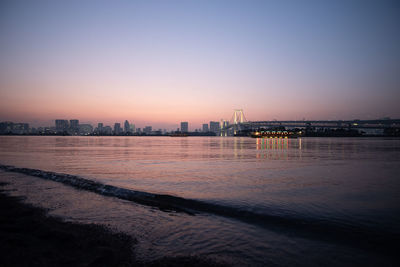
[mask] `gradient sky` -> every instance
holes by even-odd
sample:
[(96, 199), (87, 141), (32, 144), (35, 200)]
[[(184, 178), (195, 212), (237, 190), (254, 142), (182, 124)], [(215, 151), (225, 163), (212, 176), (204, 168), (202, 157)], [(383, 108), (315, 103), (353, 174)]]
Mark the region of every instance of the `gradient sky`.
[(156, 128), (177, 128), (180, 121), (189, 121), (191, 130), (210, 120), (231, 119), (234, 109), (242, 107), (248, 120), (323, 119), (368, 119), (385, 117), (400, 118), (400, 1), (377, 1), (341, 1), (267, 1), (219, 1), (115, 1), (39, 1), (1, 0), (0, 5), (0, 121), (29, 122), (34, 125), (52, 125), (55, 118), (78, 119), (82, 122), (113, 124), (127, 119), (139, 126), (152, 125)]

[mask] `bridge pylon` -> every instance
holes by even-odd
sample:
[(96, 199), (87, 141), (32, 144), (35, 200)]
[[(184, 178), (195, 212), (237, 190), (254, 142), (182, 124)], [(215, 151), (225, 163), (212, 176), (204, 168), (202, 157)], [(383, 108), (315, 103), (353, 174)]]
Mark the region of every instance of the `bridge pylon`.
[(243, 109), (235, 109), (234, 112), (233, 116), (233, 120), (234, 124), (237, 124), (246, 122), (245, 115), (244, 117)]
[(246, 120), (246, 119), (243, 112), (243, 109), (236, 109), (234, 110), (233, 119), (233, 127), (234, 135), (236, 135), (236, 134), (240, 129), (241, 128), (240, 125), (241, 124), (247, 121)]
[(231, 134), (236, 135), (236, 133), (244, 128), (248, 122), (245, 117), (244, 114), (243, 109), (235, 109), (230, 121), (221, 119), (220, 126), (220, 135), (223, 136), (227, 136)]

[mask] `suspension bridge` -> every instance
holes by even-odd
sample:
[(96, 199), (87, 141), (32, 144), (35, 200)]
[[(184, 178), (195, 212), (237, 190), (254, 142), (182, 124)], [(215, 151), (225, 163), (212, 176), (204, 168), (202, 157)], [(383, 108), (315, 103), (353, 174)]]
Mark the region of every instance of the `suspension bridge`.
[(235, 109), (233, 114), (230, 120), (221, 120), (220, 124), (221, 136), (225, 136), (231, 134), (235, 135), (240, 131), (251, 131), (263, 128), (270, 128), (283, 127), (291, 129), (296, 128), (326, 128), (336, 129), (340, 128), (351, 129), (387, 129), (389, 128), (400, 129), (400, 119), (386, 119), (364, 120), (290, 120), (280, 121), (276, 120), (262, 121), (251, 121), (247, 120), (242, 109)]

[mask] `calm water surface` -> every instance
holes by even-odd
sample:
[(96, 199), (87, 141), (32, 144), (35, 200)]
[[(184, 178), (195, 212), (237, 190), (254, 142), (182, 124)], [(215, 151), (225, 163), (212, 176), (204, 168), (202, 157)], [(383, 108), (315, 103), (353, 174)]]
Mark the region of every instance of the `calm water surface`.
[[(257, 214), (273, 215), (279, 218), (305, 219), (311, 221), (325, 222), (340, 227), (352, 226), (379, 231), (383, 230), (396, 236), (400, 233), (400, 140), (379, 138), (323, 138), (269, 139), (202, 137), (177, 138), (165, 137), (27, 137), (1, 136), (0, 141), (0, 164), (73, 174), (114, 186), (153, 193), (159, 193), (199, 200)], [(263, 252), (266, 248), (259, 245), (264, 242), (252, 239), (254, 244), (240, 250), (247, 256)], [(204, 246), (220, 246), (225, 248), (227, 244), (210, 235), (206, 238), (214, 241), (204, 242)], [(245, 232), (241, 222), (229, 221), (236, 230), (231, 230), (231, 235), (236, 232)], [(268, 229), (253, 228), (253, 230), (270, 241), (275, 239), (269, 234), (264, 234)], [(180, 238), (186, 232), (182, 230), (166, 239)], [(241, 235), (242, 242), (246, 243), (246, 237)], [(294, 237), (284, 242), (294, 242)], [(222, 222), (213, 222), (214, 227)], [(309, 248), (316, 245), (307, 244)], [(203, 225), (211, 225), (209, 221)], [(247, 241), (251, 240), (248, 234)], [(249, 263), (261, 263), (256, 261)]]

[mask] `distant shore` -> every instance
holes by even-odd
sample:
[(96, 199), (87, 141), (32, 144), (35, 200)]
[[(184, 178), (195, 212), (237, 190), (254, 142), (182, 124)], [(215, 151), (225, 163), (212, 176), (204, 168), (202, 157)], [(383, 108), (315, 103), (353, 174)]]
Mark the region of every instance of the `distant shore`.
[[(83, 135), (58, 134), (57, 134), (0, 134), (0, 136), (42, 136), (75, 137), (171, 137), (171, 134), (149, 135), (145, 134), (137, 135), (99, 135), (95, 134)], [(356, 134), (346, 134), (340, 133), (336, 134), (318, 133), (313, 133), (311, 134), (303, 135), (298, 137), (372, 137), (383, 138), (387, 137), (394, 138), (392, 137), (399, 138), (400, 136), (399, 134), (389, 135)], [(190, 133), (184, 136), (177, 136), (178, 137), (222, 137), (223, 136), (209, 134), (194, 134)], [(248, 135), (235, 135), (237, 136), (226, 136), (228, 137), (251, 137)]]

